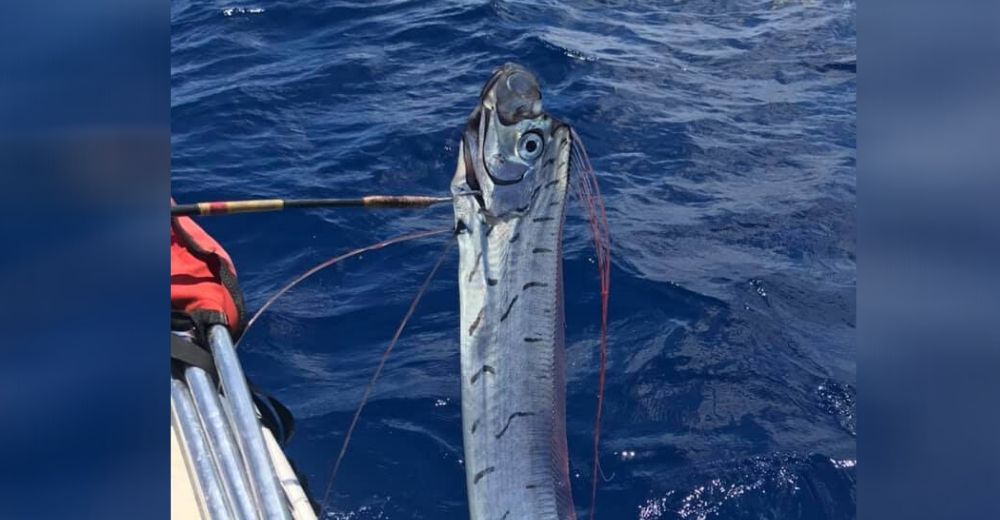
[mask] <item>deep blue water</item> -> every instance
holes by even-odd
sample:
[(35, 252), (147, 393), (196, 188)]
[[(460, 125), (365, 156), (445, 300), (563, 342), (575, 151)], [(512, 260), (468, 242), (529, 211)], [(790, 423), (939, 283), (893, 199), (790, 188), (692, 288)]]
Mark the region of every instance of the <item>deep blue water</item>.
[[(519, 62), (538, 74), (548, 111), (573, 125), (587, 144), (606, 199), (613, 244), (608, 383), (601, 460), (607, 477), (598, 493), (598, 519), (842, 519), (855, 517), (855, 92), (855, 4), (844, 0), (421, 2), (278, 1), (255, 4), (174, 1), (172, 5), (173, 196), (183, 202), (261, 197), (320, 197), (388, 193), (445, 194), (454, 169), (459, 133), (490, 70), (506, 61)], [(443, 242), (429, 238), (365, 255), (316, 276), (287, 295), (248, 333), (241, 351), (248, 374), (296, 412), (298, 430), (287, 451), (320, 495), (353, 410), (376, 363)], [(330, 519), (466, 519), (458, 377), (457, 253), (453, 250), (392, 357), (359, 426), (332, 498)], [(405, 232), (445, 228), (453, 223), (450, 205), (423, 212), (323, 210), (201, 219), (234, 257), (250, 309), (255, 309), (283, 283), (328, 257)], [(599, 304), (596, 268), (579, 207), (572, 207), (567, 221), (565, 245), (569, 439), (575, 500), (581, 516), (588, 506)]]

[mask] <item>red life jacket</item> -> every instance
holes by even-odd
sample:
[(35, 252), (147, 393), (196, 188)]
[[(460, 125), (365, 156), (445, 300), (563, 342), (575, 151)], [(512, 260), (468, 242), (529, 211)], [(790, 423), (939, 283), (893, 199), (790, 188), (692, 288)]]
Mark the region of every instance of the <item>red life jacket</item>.
[(239, 337), (245, 324), (243, 296), (238, 284), (235, 268), (230, 257), (219, 244), (189, 217), (172, 217), (170, 238), (171, 304), (172, 317), (187, 315), (202, 332), (208, 325), (217, 324), (226, 325), (234, 339)]

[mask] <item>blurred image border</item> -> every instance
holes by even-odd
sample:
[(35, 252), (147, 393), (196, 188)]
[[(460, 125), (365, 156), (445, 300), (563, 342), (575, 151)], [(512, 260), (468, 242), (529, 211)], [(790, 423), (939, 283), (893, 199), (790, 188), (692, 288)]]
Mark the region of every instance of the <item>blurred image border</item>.
[(3, 518), (167, 518), (169, 514), (169, 402), (167, 381), (169, 308), (168, 229), (170, 141), (170, 3), (109, 0), (55, 2), (5, 4), (0, 23), (0, 203), (5, 248), (0, 258), (0, 286), (3, 290), (4, 363), (0, 363), (0, 452), (5, 470), (0, 478), (0, 500)]
[(1000, 394), (1000, 334), (995, 324), (1000, 311), (1000, 283), (997, 269), (1000, 228), (999, 208), (1000, 71), (997, 63), (1000, 35), (995, 29), (1000, 5), (982, 1), (937, 2), (897, 0), (858, 4), (859, 277), (858, 282), (859, 392), (858, 515), (864, 519), (999, 518), (1000, 460), (997, 398)]

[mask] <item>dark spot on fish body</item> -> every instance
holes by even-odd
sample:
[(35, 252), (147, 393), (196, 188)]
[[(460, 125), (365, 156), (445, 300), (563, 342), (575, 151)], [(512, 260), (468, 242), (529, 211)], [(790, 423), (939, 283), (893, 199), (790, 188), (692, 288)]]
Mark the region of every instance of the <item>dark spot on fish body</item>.
[(534, 248), (531, 252), (535, 254), (542, 253), (551, 253), (552, 251), (551, 249), (545, 248)]
[(500, 439), (504, 435), (511, 425), (512, 420), (515, 418), (532, 416), (536, 414), (533, 412), (515, 412), (509, 416), (503, 429), (495, 435), (495, 439)]
[(511, 311), (514, 304), (517, 300), (518, 296), (515, 295), (511, 300), (508, 306), (508, 307), (501, 317), (500, 321), (502, 322), (507, 318)]
[(498, 280), (493, 278), (487, 278), (487, 285), (491, 286), (495, 286), (498, 282)]
[(533, 219), (533, 222), (542, 222), (555, 220), (554, 217), (538, 217)]
[(517, 233), (510, 238), (509, 243), (514, 243), (519, 239), (520, 235), (521, 234)]
[(492, 366), (484, 364), (481, 369), (476, 372), (470, 379), (470, 384), (474, 384), (478, 380), (481, 375), (485, 373), (489, 373), (495, 375), (495, 370)]
[(478, 472), (474, 475), (473, 484), (478, 484), (479, 481), (484, 477), (495, 470), (494, 466), (490, 466)]
[(543, 167), (547, 167), (554, 163), (555, 161), (555, 159), (553, 158), (549, 158), (551, 159), (546, 160), (543, 166)]
[(525, 486), (525, 489), (534, 489), (540, 486), (537, 485), (535, 484), (529, 484)]
[(547, 287), (548, 285), (547, 283), (539, 282), (529, 282), (525, 284), (524, 284), (521, 290), (525, 290), (529, 288), (536, 287)]
[(510, 514), (510, 510), (507, 510), (503, 515), (500, 520), (506, 520)]
[(474, 262), (474, 266), (468, 277), (467, 281), (470, 282), (472, 281), (473, 277), (478, 271), (478, 270), (482, 256), (482, 252), (479, 252)]
[(560, 179), (556, 179), (551, 181), (550, 181), (544, 186), (547, 188), (559, 183), (560, 181)]
[(480, 310), (480, 311), (473, 323), (470, 326), (468, 332), (471, 337), (474, 332), (478, 327), (484, 317), (485, 311), (485, 307)]
[(530, 197), (530, 201), (534, 202), (534, 200), (540, 192), (542, 188), (542, 186), (538, 186), (533, 189), (533, 190)]
[(524, 340), (527, 343), (534, 343), (543, 341), (543, 338), (531, 337), (525, 337)]
[(475, 433), (476, 432), (481, 421), (480, 419), (476, 419), (473, 423), (471, 427), (471, 433)]

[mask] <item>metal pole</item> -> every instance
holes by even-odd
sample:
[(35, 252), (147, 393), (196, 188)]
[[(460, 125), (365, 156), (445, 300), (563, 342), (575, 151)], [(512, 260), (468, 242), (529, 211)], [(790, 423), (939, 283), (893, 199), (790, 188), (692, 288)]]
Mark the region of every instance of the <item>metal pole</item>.
[(208, 448), (207, 441), (189, 392), (186, 386), (181, 381), (171, 378), (171, 398), (172, 420), (176, 429), (180, 434), (182, 444), (186, 451), (188, 466), (200, 492), (196, 494), (204, 512), (211, 520), (227, 520), (233, 518), (220, 484), (219, 476), (211, 453)]
[(238, 443), (250, 474), (251, 487), (257, 499), (257, 504), (263, 517), (267, 519), (291, 520), (290, 510), (277, 478), (261, 433), (260, 426), (245, 377), (234, 349), (230, 335), (225, 327), (218, 325), (211, 327), (209, 334), (209, 343), (226, 399), (229, 403), (230, 421)]
[(223, 488), (237, 518), (245, 520), (253, 520), (259, 518), (245, 473), (244, 466), (221, 404), (219, 395), (208, 375), (203, 369), (191, 366), (185, 369), (185, 375), (197, 412), (206, 431), (209, 441), (209, 447), (214, 455), (221, 473)]

